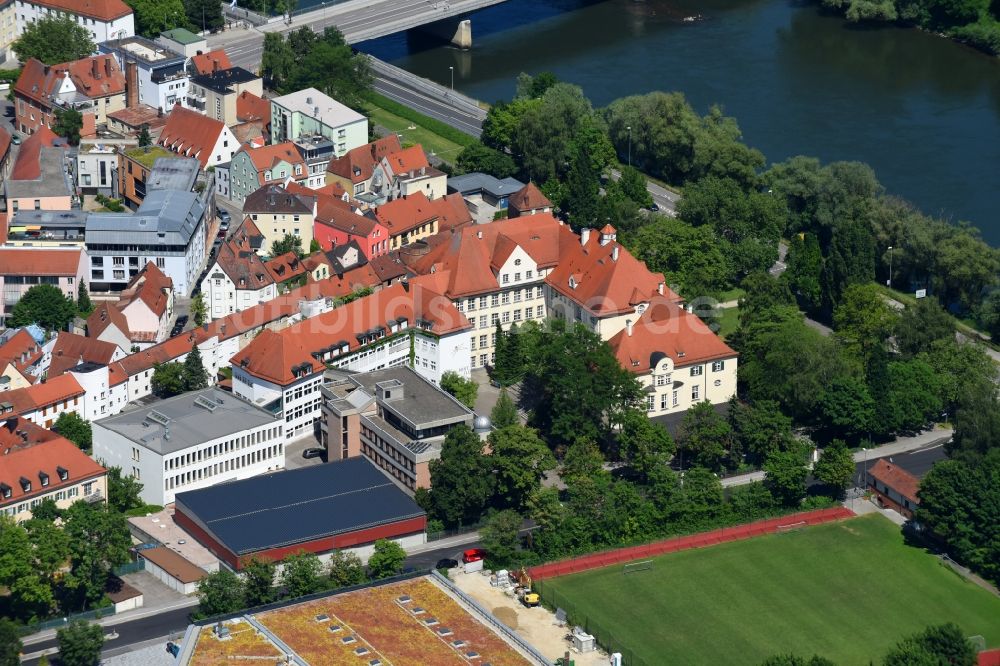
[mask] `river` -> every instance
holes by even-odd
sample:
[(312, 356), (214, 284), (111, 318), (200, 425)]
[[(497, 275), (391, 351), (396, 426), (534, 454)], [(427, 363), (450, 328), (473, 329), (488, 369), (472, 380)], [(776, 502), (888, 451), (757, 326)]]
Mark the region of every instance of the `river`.
[[(604, 0), (512, 0), (472, 15), (474, 47), (466, 53), (408, 32), (361, 44), (360, 49), (447, 86), (454, 66), (456, 89), (488, 102), (512, 96), (517, 73), (550, 70), (563, 80), (579, 84), (597, 106), (619, 97), (656, 90), (682, 91), (700, 113), (717, 103), (738, 119), (746, 141), (764, 152), (771, 163), (802, 153), (826, 160), (858, 160), (870, 163), (887, 190), (914, 203), (927, 213), (976, 224), (990, 243), (1000, 247), (1000, 61), (934, 35), (896, 27), (862, 28), (819, 12), (814, 5), (772, 0)], [(683, 20), (700, 14), (700, 21)]]

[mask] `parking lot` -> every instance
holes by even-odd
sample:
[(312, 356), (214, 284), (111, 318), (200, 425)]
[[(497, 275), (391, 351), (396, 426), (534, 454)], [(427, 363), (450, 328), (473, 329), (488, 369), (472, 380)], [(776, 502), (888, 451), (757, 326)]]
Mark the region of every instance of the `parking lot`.
[(303, 450), (310, 448), (319, 448), (322, 446), (312, 434), (289, 442), (285, 445), (285, 469), (296, 469), (314, 465), (322, 464), (326, 462), (323, 456), (307, 459), (303, 457)]

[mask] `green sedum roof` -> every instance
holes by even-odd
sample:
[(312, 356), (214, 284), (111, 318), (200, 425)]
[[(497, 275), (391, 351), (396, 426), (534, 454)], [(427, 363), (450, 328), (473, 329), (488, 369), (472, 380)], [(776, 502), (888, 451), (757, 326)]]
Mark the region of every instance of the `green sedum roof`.
[(165, 31), (160, 35), (178, 43), (186, 45), (192, 44), (204, 40), (204, 38), (199, 36), (184, 28), (177, 28)]

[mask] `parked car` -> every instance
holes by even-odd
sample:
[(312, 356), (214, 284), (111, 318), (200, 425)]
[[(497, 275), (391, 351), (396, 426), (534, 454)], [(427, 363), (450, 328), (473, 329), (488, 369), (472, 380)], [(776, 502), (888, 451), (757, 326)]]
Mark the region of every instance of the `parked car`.
[(231, 215), (227, 210), (219, 208), (218, 211), (218, 217), (227, 228), (231, 220)]
[(487, 554), (485, 550), (480, 548), (474, 548), (463, 551), (463, 562), (468, 563), (475, 562), (486, 558)]
[(649, 211), (656, 212), (660, 210), (660, 209), (657, 203), (653, 202), (649, 207)]
[(19, 134), (15, 133), (11, 135), (11, 143), (14, 145), (20, 145), (22, 141), (22, 140)]
[(445, 558), (438, 561), (435, 568), (438, 569), (449, 569), (458, 567), (459, 564), (457, 560), (449, 558)]
[(324, 449), (320, 448), (308, 448), (303, 451), (303, 458), (310, 459), (320, 457), (324, 453)]

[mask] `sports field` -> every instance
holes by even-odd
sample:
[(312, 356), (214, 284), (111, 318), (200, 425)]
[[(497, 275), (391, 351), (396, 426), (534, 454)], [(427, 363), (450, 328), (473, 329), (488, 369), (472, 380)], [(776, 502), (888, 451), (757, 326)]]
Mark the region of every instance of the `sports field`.
[(623, 575), (621, 565), (543, 581), (546, 596), (553, 590), (559, 603), (574, 617), (587, 616), (593, 634), (595, 622), (649, 666), (664, 664), (756, 664), (776, 653), (820, 654), (843, 666), (877, 663), (896, 641), (927, 626), (952, 620), (968, 635), (984, 635), (988, 647), (1000, 647), (1000, 599), (960, 577), (928, 553), (905, 545), (898, 527), (877, 514), (801, 530), (656, 557), (652, 569)]

